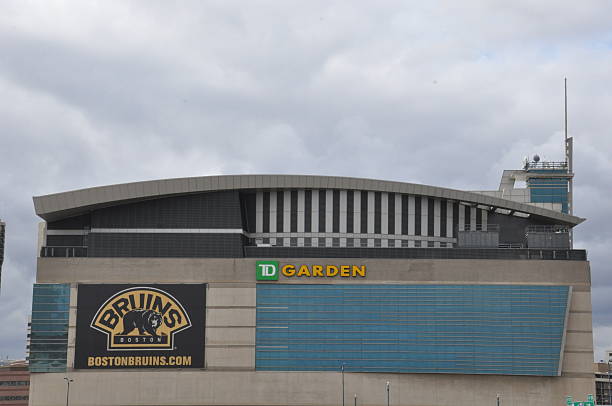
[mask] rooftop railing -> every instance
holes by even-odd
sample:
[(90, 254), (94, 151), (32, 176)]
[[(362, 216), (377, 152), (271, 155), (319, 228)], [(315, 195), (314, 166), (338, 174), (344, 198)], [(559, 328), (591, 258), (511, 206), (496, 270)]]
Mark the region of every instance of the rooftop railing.
[(41, 248), (40, 257), (88, 257), (87, 251), (88, 247), (84, 246), (70, 246), (72, 247), (64, 246), (45, 246)]
[(546, 161), (546, 162), (539, 161), (539, 162), (532, 161), (525, 164), (525, 168), (526, 170), (535, 169), (568, 169), (568, 165), (567, 162), (550, 162)]

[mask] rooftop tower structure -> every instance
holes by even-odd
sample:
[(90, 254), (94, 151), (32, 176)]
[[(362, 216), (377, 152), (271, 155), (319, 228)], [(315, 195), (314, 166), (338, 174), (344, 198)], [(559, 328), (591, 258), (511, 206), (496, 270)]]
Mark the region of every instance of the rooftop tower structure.
[(2, 268), (4, 257), (5, 236), (5, 223), (0, 220), (0, 287), (1, 289), (1, 280)]

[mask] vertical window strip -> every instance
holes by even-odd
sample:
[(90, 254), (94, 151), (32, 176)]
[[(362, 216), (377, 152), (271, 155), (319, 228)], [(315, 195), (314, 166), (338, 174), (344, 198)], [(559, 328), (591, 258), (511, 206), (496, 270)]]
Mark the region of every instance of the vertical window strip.
[(395, 228), (395, 221), (396, 213), (395, 209), (396, 199), (396, 194), (392, 193), (388, 193), (387, 214), (388, 218), (387, 225), (387, 233), (390, 235), (396, 235)]
[(459, 203), (457, 202), (453, 202), (452, 205), (452, 220), (450, 226), (451, 224), (451, 235), (453, 238), (457, 238), (457, 231), (459, 224)]
[[(302, 233), (304, 232), (305, 220), (304, 221), (305, 215), (305, 190), (301, 189), (297, 191), (297, 232)], [(297, 246), (303, 247), (305, 242), (305, 237), (298, 237), (297, 242)]]
[[(270, 210), (269, 229), (272, 234), (277, 231), (277, 193), (275, 190), (270, 193)], [(277, 244), (276, 238), (270, 238), (269, 242), (272, 246)]]
[(297, 193), (297, 232), (304, 232), (305, 224), (305, 190), (298, 190)]
[[(331, 233), (333, 228), (333, 190), (327, 189), (325, 192), (326, 197), (325, 230), (326, 233)], [(325, 247), (332, 247), (332, 237), (325, 237)]]
[[(353, 201), (354, 207), (354, 233), (360, 233), (361, 231), (361, 192), (359, 191), (354, 191), (354, 197)], [(359, 246), (359, 244), (356, 239), (355, 242), (354, 246)]]
[[(291, 220), (291, 194), (289, 190), (285, 190), (283, 195), (284, 199), (283, 208), (283, 225), (282, 232), (286, 233), (290, 232)], [(290, 238), (286, 236), (283, 240), (283, 246), (290, 246)]]
[(261, 233), (263, 229), (263, 192), (261, 191), (257, 191), (256, 194), (256, 231), (257, 233)]
[[(395, 233), (393, 234), (401, 234), (402, 228), (402, 196), (399, 194), (395, 194), (394, 198), (395, 204), (394, 202), (395, 212), (394, 219), (395, 223), (394, 227)], [(401, 247), (401, 241), (399, 239), (395, 241), (395, 247)]]
[[(284, 192), (281, 190), (276, 193), (277, 197), (276, 201), (277, 205), (277, 211), (276, 209), (277, 214), (276, 229), (277, 232), (283, 232), (284, 216)], [(282, 245), (281, 243), (282, 239), (279, 238), (278, 245)]]
[(311, 232), (313, 228), (312, 227), (312, 190), (305, 190), (304, 195), (304, 232)]
[(464, 207), (464, 222), (465, 226), (464, 227), (462, 230), (471, 230), (471, 224), (472, 226), (471, 217), (471, 207), (467, 205), (465, 206)]
[(445, 237), (447, 237), (447, 224), (448, 216), (447, 205), (447, 201), (445, 200), (441, 200), (440, 203), (440, 236)]
[(388, 229), (389, 223), (389, 204), (388, 202), (389, 198), (389, 194), (385, 192), (381, 192), (381, 220), (380, 224), (381, 228), (381, 234), (385, 235), (389, 233)]
[(346, 196), (347, 209), (346, 222), (346, 233), (354, 233), (354, 214), (355, 216), (354, 207), (354, 191), (348, 189)]
[[(339, 230), (342, 234), (347, 232), (347, 190), (339, 190)], [(346, 237), (342, 237), (340, 240), (340, 247), (346, 247)]]
[(421, 235), (423, 236), (427, 236), (428, 231), (429, 227), (428, 220), (429, 213), (428, 212), (429, 199), (426, 197), (422, 197), (421, 200)]
[[(312, 223), (311, 227), (313, 232), (319, 232), (319, 190), (312, 190)], [(317, 248), (318, 244), (318, 238), (314, 237), (312, 239), (312, 246)]]
[(270, 193), (269, 191), (265, 191), (264, 193), (263, 191), (263, 199), (262, 222), (262, 232), (265, 233), (269, 233), (270, 231)]
[(409, 220), (410, 216), (409, 209), (409, 195), (401, 195), (401, 235), (409, 235)]
[(325, 232), (326, 218), (326, 190), (319, 190), (318, 197), (318, 215), (319, 221), (318, 228), (317, 232)]
[[(433, 204), (434, 212), (434, 236), (438, 236), (438, 238), (441, 234), (441, 201), (438, 199), (434, 199), (434, 206)], [(439, 246), (439, 244), (436, 245)]]
[(381, 224), (382, 210), (381, 206), (382, 194), (381, 192), (374, 192), (374, 228), (373, 232), (376, 234), (381, 234)]
[(434, 236), (435, 234), (434, 224), (435, 222), (435, 212), (434, 208), (435, 204), (435, 200), (432, 198), (427, 198), (427, 233), (424, 235), (430, 236)]
[(361, 203), (360, 208), (361, 212), (360, 221), (361, 225), (359, 233), (367, 233), (368, 219), (368, 192), (366, 191), (362, 191), (360, 192), (361, 198)]
[(421, 196), (414, 196), (414, 210), (415, 226), (414, 235), (421, 235), (421, 229), (422, 231), (421, 222), (422, 218), (421, 214), (422, 206), (422, 200)]
[(367, 194), (367, 208), (368, 206), (367, 215), (367, 224), (366, 233), (374, 233), (375, 217), (375, 196), (374, 192), (368, 191)]
[(340, 190), (334, 189), (332, 192), (332, 232), (336, 233), (340, 233)]
[(290, 227), (289, 232), (297, 232), (298, 224), (298, 209), (297, 205), (298, 201), (298, 190), (291, 190), (290, 195)]
[(481, 218), (483, 230), (487, 231), (488, 229), (488, 211), (486, 210), (482, 210), (482, 220)]

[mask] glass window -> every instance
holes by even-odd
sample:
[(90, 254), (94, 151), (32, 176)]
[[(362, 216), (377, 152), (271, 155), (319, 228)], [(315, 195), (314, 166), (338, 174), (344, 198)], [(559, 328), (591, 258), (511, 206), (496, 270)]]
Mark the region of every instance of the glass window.
[(30, 341), (30, 372), (64, 372), (66, 368), (66, 357), (68, 337), (68, 321), (70, 297), (70, 284), (35, 284), (33, 289), (32, 314)]
[(343, 363), (347, 371), (530, 375), (557, 376), (565, 320), (568, 286), (468, 285), (285, 285), (257, 284), (256, 368), (260, 370), (287, 370), (314, 371), (339, 370)]

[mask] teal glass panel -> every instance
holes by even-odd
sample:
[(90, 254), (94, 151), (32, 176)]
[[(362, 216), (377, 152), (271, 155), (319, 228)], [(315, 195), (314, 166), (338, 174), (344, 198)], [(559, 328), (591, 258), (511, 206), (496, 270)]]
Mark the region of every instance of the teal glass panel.
[[(562, 206), (562, 211), (567, 213), (568, 203), (568, 178), (563, 178), (548, 177), (546, 178), (528, 178), (527, 185), (530, 191), (530, 201), (534, 203), (560, 203)], [(539, 173), (553, 174), (556, 173), (567, 173), (564, 171), (548, 171)]]
[(68, 323), (70, 296), (70, 284), (35, 284), (33, 289), (32, 314), (30, 344), (30, 372), (65, 372), (67, 363)]
[(565, 286), (467, 285), (307, 285), (257, 284), (256, 369), (261, 370), (292, 371), (312, 371), (339, 370), (344, 363), (345, 371), (375, 372), (489, 374), (557, 376), (569, 288)]

